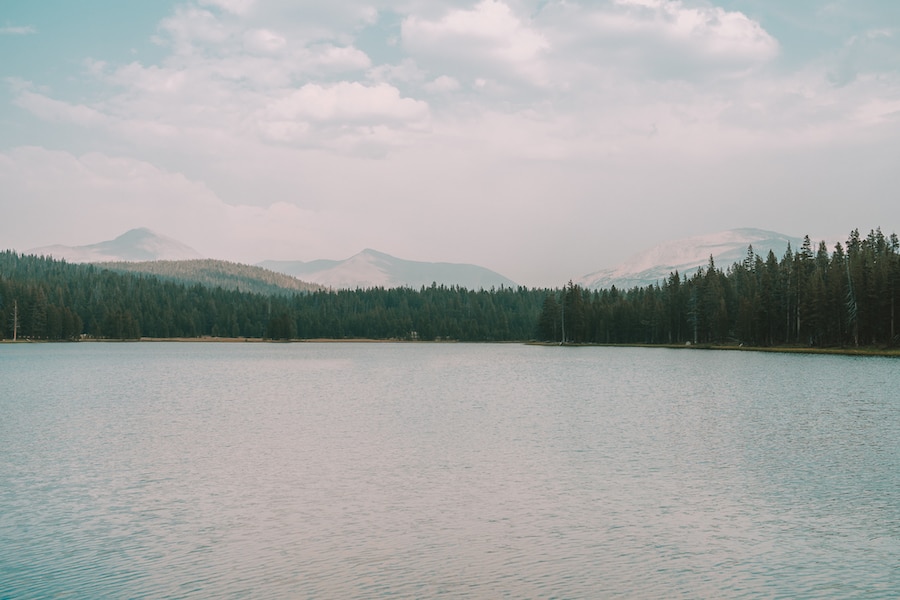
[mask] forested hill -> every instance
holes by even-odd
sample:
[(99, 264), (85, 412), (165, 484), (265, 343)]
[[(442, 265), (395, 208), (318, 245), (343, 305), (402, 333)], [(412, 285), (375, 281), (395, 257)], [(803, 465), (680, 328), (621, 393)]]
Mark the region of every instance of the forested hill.
[(822, 242), (815, 249), (807, 235), (799, 249), (789, 249), (779, 258), (770, 251), (764, 258), (756, 255), (750, 246), (745, 259), (723, 270), (712, 263), (689, 278), (673, 273), (660, 285), (624, 290), (610, 289), (593, 292), (571, 284), (547, 297), (540, 317), (539, 336), (543, 340), (582, 343), (714, 344), (723, 343), (762, 346), (844, 347), (849, 346), (900, 346), (897, 318), (900, 307), (900, 241), (895, 233), (887, 237), (877, 228), (863, 238), (855, 229), (844, 244), (837, 244), (831, 252)]
[(504, 289), (476, 292), (457, 287), (433, 286), (417, 290), (403, 288), (350, 291), (317, 291), (289, 296), (260, 294), (180, 283), (145, 274), (117, 272), (87, 264), (74, 264), (7, 251), (0, 253), (0, 339), (78, 339), (82, 337), (128, 339), (143, 337), (190, 337), (307, 338), (448, 339), (467, 341), (506, 341), (532, 339), (546, 290)]
[(898, 346), (897, 310), (900, 303), (900, 239), (873, 229), (865, 238), (854, 230), (845, 244), (837, 244), (831, 252), (822, 242), (815, 249), (807, 235), (799, 249), (759, 257), (750, 246), (745, 259), (722, 270), (712, 262), (689, 278), (673, 272), (661, 285), (591, 291), (570, 283), (561, 290), (530, 290), (520, 287), (473, 291), (458, 287), (432, 286), (418, 289), (402, 288), (262, 294), (159, 279), (156, 275), (118, 272), (92, 265), (75, 265), (42, 257), (22, 256), (10, 251), (0, 253), (0, 337), (33, 339), (128, 338), (150, 337), (349, 338), (485, 341), (522, 341), (530, 339), (572, 343), (741, 344), (753, 346)]
[(120, 272), (142, 273), (155, 275), (160, 278), (187, 284), (199, 283), (205, 286), (269, 295), (289, 295), (300, 292), (309, 292), (324, 289), (321, 285), (305, 282), (291, 276), (260, 267), (212, 259), (194, 259), (192, 260), (161, 260), (134, 262), (115, 262), (95, 263), (98, 267)]

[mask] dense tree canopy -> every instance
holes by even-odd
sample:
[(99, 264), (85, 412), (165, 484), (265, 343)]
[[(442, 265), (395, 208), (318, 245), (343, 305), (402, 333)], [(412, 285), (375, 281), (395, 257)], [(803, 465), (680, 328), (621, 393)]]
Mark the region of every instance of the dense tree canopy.
[(877, 228), (864, 238), (854, 229), (845, 245), (838, 243), (830, 253), (823, 243), (814, 249), (808, 235), (799, 250), (789, 249), (780, 259), (770, 251), (765, 258), (756, 255), (750, 246), (745, 259), (722, 272), (711, 259), (707, 267), (688, 277), (673, 272), (662, 284), (622, 291), (615, 288), (591, 292), (571, 283), (544, 302), (537, 333), (541, 340), (581, 343), (740, 343), (756, 346), (788, 345), (823, 346), (897, 345), (896, 311), (900, 282), (900, 244), (895, 233), (887, 237)]
[(96, 263), (97, 267), (117, 272), (136, 273), (154, 275), (164, 281), (200, 283), (207, 287), (220, 287), (227, 290), (235, 290), (270, 295), (288, 295), (324, 289), (324, 286), (304, 282), (290, 276), (259, 267), (219, 260), (206, 259), (194, 260), (157, 260), (153, 261)]
[(91, 265), (74, 265), (50, 259), (7, 252), (0, 254), (0, 338), (12, 338), (15, 323), (16, 337), (36, 339), (74, 339), (82, 337), (127, 339), (143, 337), (265, 337), (275, 339), (307, 338), (446, 339), (473, 341), (504, 341), (532, 339), (542, 302), (548, 291), (505, 288), (473, 291), (458, 287), (433, 286), (416, 290), (407, 288), (325, 291), (308, 293), (264, 295), (163, 280), (151, 275), (122, 273)]
[(800, 249), (760, 257), (750, 247), (744, 260), (723, 270), (712, 261), (689, 277), (674, 272), (660, 284), (628, 290), (610, 289), (590, 291), (570, 282), (560, 290), (509, 288), (473, 291), (454, 286), (328, 291), (266, 295), (162, 279), (154, 275), (117, 272), (95, 265), (79, 265), (6, 251), (0, 254), (0, 338), (56, 340), (91, 338), (135, 339), (141, 337), (237, 337), (283, 339), (350, 338), (485, 341), (519, 341), (538, 339), (550, 342), (679, 344), (736, 343), (757, 346), (789, 345), (822, 346), (896, 345), (900, 339), (896, 327), (896, 307), (900, 290), (900, 245), (895, 233), (887, 237), (877, 228), (863, 238), (855, 229), (845, 244), (838, 243), (831, 252), (821, 243), (815, 249), (807, 236)]

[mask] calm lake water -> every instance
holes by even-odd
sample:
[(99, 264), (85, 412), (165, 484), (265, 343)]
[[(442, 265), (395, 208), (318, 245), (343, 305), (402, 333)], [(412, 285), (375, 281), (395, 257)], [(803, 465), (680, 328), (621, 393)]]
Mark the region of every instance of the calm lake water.
[(0, 345), (0, 598), (664, 598), (894, 598), (900, 596), (900, 361), (884, 358), (620, 348), (579, 348), (452, 344), (298, 344), (84, 343)]

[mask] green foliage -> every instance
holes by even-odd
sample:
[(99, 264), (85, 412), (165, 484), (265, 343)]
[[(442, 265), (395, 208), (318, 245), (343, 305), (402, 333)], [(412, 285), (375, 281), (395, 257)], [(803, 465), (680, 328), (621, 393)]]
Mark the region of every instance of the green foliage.
[(749, 248), (745, 259), (723, 271), (712, 262), (688, 278), (673, 272), (662, 284), (628, 290), (609, 289), (590, 292), (570, 282), (560, 290), (505, 288), (473, 291), (455, 286), (328, 291), (260, 293), (174, 280), (170, 265), (164, 278), (144, 273), (123, 273), (92, 265), (73, 265), (47, 258), (19, 255), (10, 251), (0, 253), (0, 338), (38, 339), (61, 340), (82, 338), (197, 337), (201, 336), (285, 339), (345, 338), (486, 341), (524, 341), (535, 337), (545, 341), (576, 343), (740, 343), (756, 346), (788, 345), (817, 346), (896, 345), (900, 339), (896, 327), (896, 309), (900, 292), (900, 242), (895, 234), (887, 237), (875, 229), (863, 238), (855, 229), (845, 244), (837, 244), (831, 254), (821, 243), (816, 249), (807, 236), (798, 252), (789, 249), (780, 260), (770, 251), (764, 260)]
[(97, 267), (119, 272), (152, 274), (164, 280), (169, 280), (187, 284), (198, 283), (208, 287), (220, 287), (224, 289), (270, 295), (288, 295), (324, 289), (320, 285), (308, 283), (287, 275), (259, 267), (225, 261), (208, 259), (199, 260), (123, 262), (96, 263)]
[(900, 242), (894, 233), (887, 239), (878, 228), (863, 239), (855, 229), (845, 245), (837, 244), (832, 254), (821, 243), (815, 251), (808, 235), (796, 253), (789, 248), (780, 261), (770, 252), (764, 261), (749, 248), (746, 258), (723, 272), (711, 261), (690, 278), (681, 279), (676, 271), (660, 285), (623, 291), (612, 289), (589, 292), (569, 283), (560, 294), (561, 301), (547, 299), (538, 320), (539, 339), (561, 342), (563, 326), (568, 343), (740, 343), (756, 346), (789, 345), (820, 346), (896, 345), (900, 340), (896, 327), (896, 311), (900, 289)]
[(13, 307), (18, 306), (18, 337), (36, 339), (77, 339), (83, 335), (95, 338), (182, 337), (214, 336), (283, 339), (303, 338), (440, 339), (468, 341), (508, 341), (531, 339), (547, 291), (505, 288), (474, 291), (459, 287), (433, 286), (416, 290), (405, 288), (332, 291), (267, 295), (173, 281), (152, 275), (118, 272), (92, 265), (73, 265), (47, 258), (21, 255), (8, 251), (0, 254), (0, 338), (11, 338)]

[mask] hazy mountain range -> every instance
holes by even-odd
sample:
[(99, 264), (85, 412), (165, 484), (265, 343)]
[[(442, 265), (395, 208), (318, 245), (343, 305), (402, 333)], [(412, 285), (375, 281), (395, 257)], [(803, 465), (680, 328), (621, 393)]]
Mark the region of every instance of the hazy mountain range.
[(184, 260), (204, 258), (196, 250), (176, 240), (156, 233), (146, 228), (136, 228), (129, 231), (112, 240), (81, 246), (54, 245), (30, 249), (27, 254), (44, 255), (74, 263), (85, 263), (131, 261)]
[[(196, 250), (174, 239), (141, 228), (131, 230), (113, 240), (77, 247), (57, 245), (31, 249), (28, 254), (48, 255), (71, 262), (118, 263), (107, 266), (122, 270), (146, 272), (169, 278), (261, 292), (269, 289), (302, 291), (320, 286), (335, 289), (408, 287), (416, 288), (433, 284), (464, 287), (468, 289), (489, 289), (493, 287), (516, 287), (516, 283), (500, 274), (480, 266), (468, 264), (423, 262), (400, 259), (369, 248), (344, 260), (285, 261), (267, 260), (252, 267), (223, 261), (201, 260)], [(661, 243), (635, 255), (619, 265), (572, 279), (575, 283), (591, 289), (609, 288), (614, 285), (621, 289), (651, 285), (664, 279), (673, 271), (688, 275), (707, 265), (711, 255), (718, 267), (724, 269), (744, 259), (749, 244), (763, 259), (771, 249), (780, 260), (789, 243), (796, 250), (802, 243), (802, 239), (767, 230), (742, 228)], [(279, 279), (275, 273), (286, 275), (288, 279)], [(248, 287), (251, 280), (256, 281), (255, 287)], [(151, 261), (165, 261), (157, 265)]]
[(491, 270), (471, 264), (441, 263), (420, 262), (400, 259), (371, 249), (367, 249), (345, 260), (317, 260), (308, 262), (294, 261), (263, 261), (259, 266), (336, 289), (349, 289), (379, 287), (389, 288), (402, 286), (416, 288), (433, 284), (456, 285), (469, 289), (489, 289), (493, 287), (516, 287), (515, 282)]
[(98, 266), (115, 271), (150, 274), (162, 279), (191, 283), (199, 283), (206, 286), (267, 295), (280, 294), (285, 295), (315, 291), (322, 289), (321, 285), (302, 281), (294, 277), (260, 267), (212, 259), (190, 259), (186, 260), (162, 260), (131, 262), (126, 261), (94, 263)]
[(616, 267), (600, 270), (579, 278), (573, 282), (592, 289), (610, 288), (614, 285), (620, 289), (629, 289), (636, 286), (643, 287), (662, 281), (675, 271), (691, 276), (698, 268), (707, 266), (711, 255), (717, 268), (724, 269), (737, 262), (741, 262), (747, 255), (748, 246), (752, 246), (755, 253), (765, 259), (771, 249), (780, 260), (790, 243), (794, 250), (798, 249), (804, 240), (771, 231), (749, 228), (742, 228), (661, 243), (631, 257)]
[[(371, 249), (367, 249), (345, 260), (285, 261), (265, 261), (254, 266), (262, 271), (275, 272), (306, 283), (308, 287), (321, 286), (336, 289), (407, 287), (416, 288), (433, 284), (464, 287), (468, 289), (485, 289), (517, 286), (512, 280), (483, 267), (467, 264), (420, 262), (400, 259)], [(295, 283), (275, 281), (265, 273), (252, 273), (246, 270), (235, 274), (235, 264), (222, 261), (201, 260), (197, 251), (178, 241), (155, 233), (145, 228), (131, 230), (113, 240), (77, 247), (58, 245), (30, 249), (29, 254), (43, 255), (78, 263), (102, 263), (109, 268), (150, 273), (173, 279), (219, 285), (251, 291), (247, 286), (249, 278), (257, 279), (260, 284), (275, 285), (280, 289), (295, 289)], [(167, 264), (154, 264), (150, 261), (163, 261)]]

